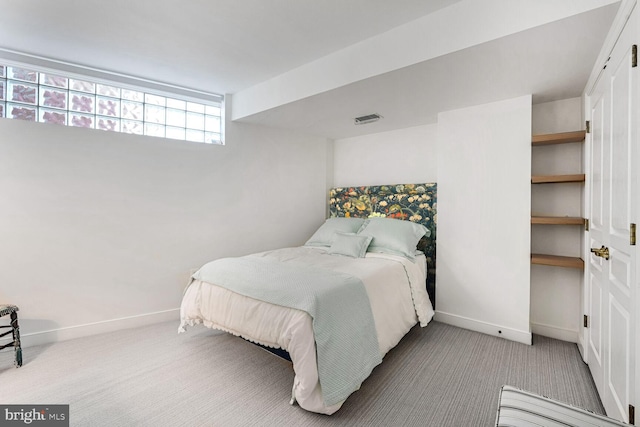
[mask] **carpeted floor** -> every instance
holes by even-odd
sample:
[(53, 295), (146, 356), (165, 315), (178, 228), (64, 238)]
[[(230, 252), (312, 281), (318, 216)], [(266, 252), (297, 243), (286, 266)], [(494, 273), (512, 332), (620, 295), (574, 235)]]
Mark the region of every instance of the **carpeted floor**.
[(190, 328), (186, 334), (177, 334), (178, 321), (24, 349), (24, 367), (15, 370), (12, 364), (13, 352), (0, 352), (0, 403), (50, 404), (61, 403), (70, 404), (71, 425), (78, 426), (351, 426), (493, 426), (499, 389), (502, 384), (513, 385), (601, 413), (603, 409), (587, 367), (582, 361), (575, 344), (534, 336), (534, 346), (528, 346), (434, 322), (423, 329), (416, 327), (390, 352), (358, 391), (351, 395), (340, 411), (331, 416), (309, 413), (289, 403), (294, 374), (289, 363), (239, 338), (199, 326)]

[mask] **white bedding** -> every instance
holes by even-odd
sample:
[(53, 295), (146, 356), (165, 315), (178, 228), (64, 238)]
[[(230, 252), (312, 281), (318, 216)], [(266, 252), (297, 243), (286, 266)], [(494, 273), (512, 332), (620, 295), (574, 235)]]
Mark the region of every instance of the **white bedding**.
[[(214, 284), (194, 280), (185, 291), (181, 307), (181, 327), (202, 323), (208, 327), (222, 330), (270, 347), (285, 349), (290, 354), (295, 372), (292, 397), (303, 408), (313, 412), (332, 414), (341, 407), (342, 402), (328, 407), (323, 401), (319, 382), (311, 317), (305, 312), (260, 301), (229, 291)], [(283, 262), (306, 263), (355, 276), (363, 282), (370, 300), (381, 356), (385, 355), (419, 321), (422, 327), (430, 321), (434, 313), (425, 287), (426, 265), (424, 255), (418, 255), (414, 262), (398, 256), (368, 252), (365, 258), (352, 258), (327, 254), (322, 248), (298, 247), (265, 252), (254, 255), (276, 259)]]

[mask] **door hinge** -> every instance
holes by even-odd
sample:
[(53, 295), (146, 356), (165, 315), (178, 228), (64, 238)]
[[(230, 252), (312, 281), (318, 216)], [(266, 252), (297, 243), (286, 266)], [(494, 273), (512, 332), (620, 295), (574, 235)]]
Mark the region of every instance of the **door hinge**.
[(629, 406), (628, 423), (632, 425), (635, 425), (635, 410), (634, 406), (630, 404)]
[(632, 56), (631, 60), (632, 62), (631, 66), (633, 67), (637, 67), (637, 45), (633, 45), (632, 48)]
[(590, 121), (586, 121), (586, 125), (585, 123), (586, 129), (586, 133), (590, 133)]
[(589, 231), (589, 219), (585, 218), (584, 223), (585, 231)]
[(634, 223), (630, 223), (630, 245), (636, 245), (636, 224)]
[(588, 328), (588, 317), (585, 313), (585, 315), (583, 315), (583, 326), (584, 328)]

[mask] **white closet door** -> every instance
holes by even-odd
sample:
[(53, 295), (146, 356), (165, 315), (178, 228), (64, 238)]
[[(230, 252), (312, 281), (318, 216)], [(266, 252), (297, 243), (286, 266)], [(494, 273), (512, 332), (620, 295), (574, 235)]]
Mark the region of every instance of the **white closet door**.
[(590, 215), (591, 229), (589, 235), (590, 246), (594, 249), (607, 248), (609, 259), (589, 253), (586, 283), (589, 300), (588, 312), (591, 320), (587, 340), (589, 366), (608, 415), (628, 422), (629, 405), (635, 400), (636, 291), (636, 250), (630, 241), (630, 226), (636, 219), (637, 188), (635, 156), (637, 147), (637, 67), (632, 67), (632, 54), (637, 32), (636, 10), (634, 10), (621, 35), (594, 90), (589, 95), (591, 108), (590, 161), (587, 172), (590, 182)]

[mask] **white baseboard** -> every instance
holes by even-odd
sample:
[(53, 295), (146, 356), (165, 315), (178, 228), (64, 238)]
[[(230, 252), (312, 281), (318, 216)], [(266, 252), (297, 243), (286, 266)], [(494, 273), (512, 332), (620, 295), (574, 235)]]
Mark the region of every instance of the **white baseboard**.
[(529, 345), (532, 345), (532, 334), (528, 331), (523, 331), (472, 319), (461, 316), (439, 311), (436, 311), (435, 320), (444, 323), (482, 333), (507, 339)]
[(177, 332), (179, 319), (179, 308), (114, 319), (86, 324), (72, 326), (24, 334), (21, 333), (21, 345), (23, 348), (42, 344), (50, 343), (99, 334), (109, 332), (143, 326), (161, 322), (175, 320)]
[(578, 343), (578, 331), (554, 326), (536, 323), (531, 323), (532, 333), (543, 336), (574, 343)]

